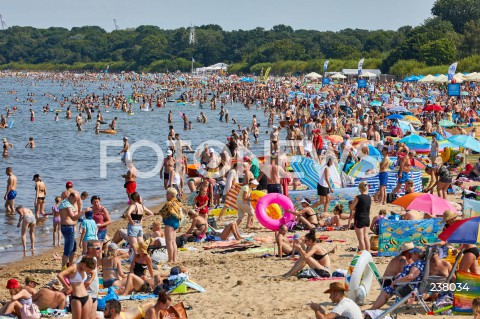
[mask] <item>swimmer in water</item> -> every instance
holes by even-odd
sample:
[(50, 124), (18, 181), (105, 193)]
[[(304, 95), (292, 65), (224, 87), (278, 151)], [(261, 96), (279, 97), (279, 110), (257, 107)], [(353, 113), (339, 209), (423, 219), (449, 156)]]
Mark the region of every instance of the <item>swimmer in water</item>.
[(9, 143), (6, 138), (3, 138), (3, 157), (7, 157), (9, 156), (8, 151), (9, 148), (13, 148), (13, 144)]
[(27, 148), (33, 148), (31, 149), (35, 148), (35, 142), (33, 137), (30, 137), (28, 142), (26, 146), (24, 147)]

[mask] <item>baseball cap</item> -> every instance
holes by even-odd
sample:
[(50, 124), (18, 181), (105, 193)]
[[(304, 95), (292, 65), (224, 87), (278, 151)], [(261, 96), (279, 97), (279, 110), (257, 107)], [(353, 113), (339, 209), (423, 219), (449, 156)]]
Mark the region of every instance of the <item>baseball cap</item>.
[(310, 205), (310, 201), (308, 199), (304, 198), (303, 198), (300, 203), (305, 203), (309, 205)]
[(248, 162), (252, 161), (251, 160), (249, 156), (244, 156), (243, 159), (243, 161)]
[(116, 250), (118, 249), (118, 245), (115, 243), (111, 243), (108, 245), (108, 249), (112, 250)]
[(250, 183), (254, 185), (259, 185), (258, 181), (255, 179), (254, 179), (249, 182)]
[(38, 174), (36, 174), (34, 175), (32, 180), (36, 180), (35, 179), (40, 177), (40, 175)]
[(169, 156), (173, 154), (174, 153), (170, 150), (166, 150), (168, 151), (166, 152), (167, 156)]
[(71, 181), (67, 181), (66, 186), (66, 188), (73, 188), (73, 183)]
[(212, 146), (209, 150), (210, 153), (214, 153), (214, 149)]
[(123, 137), (124, 140), (128, 140), (128, 137), (126, 136)]

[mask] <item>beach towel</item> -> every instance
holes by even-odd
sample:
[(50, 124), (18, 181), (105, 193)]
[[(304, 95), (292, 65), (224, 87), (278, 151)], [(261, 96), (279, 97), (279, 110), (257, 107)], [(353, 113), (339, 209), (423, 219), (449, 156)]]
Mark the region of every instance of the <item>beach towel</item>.
[(120, 301), (129, 300), (142, 300), (154, 298), (158, 298), (158, 295), (152, 294), (130, 294), (132, 295), (122, 296), (118, 296), (118, 300)]
[(456, 289), (454, 293), (454, 300), (452, 309), (454, 314), (468, 315), (472, 315), (472, 303), (473, 299), (480, 297), (480, 275), (477, 275), (461, 271), (458, 271), (456, 275)]
[(379, 240), (378, 255), (379, 257), (390, 256), (396, 256), (399, 249), (403, 243), (412, 241), (417, 246), (424, 246), (429, 243), (433, 243), (438, 241), (437, 235), (442, 231), (444, 225), (441, 218), (431, 218), (433, 219), (421, 220), (397, 220), (382, 219), (379, 223)]
[(231, 187), (229, 191), (226, 196), (225, 203), (227, 206), (235, 210), (238, 210), (237, 205), (236, 203), (239, 192), (242, 186), (241, 184), (235, 183), (231, 186)]
[(330, 277), (326, 278), (316, 277), (317, 278), (312, 278), (308, 279), (309, 283), (311, 281), (321, 281), (336, 280), (340, 281), (346, 279), (343, 277)]

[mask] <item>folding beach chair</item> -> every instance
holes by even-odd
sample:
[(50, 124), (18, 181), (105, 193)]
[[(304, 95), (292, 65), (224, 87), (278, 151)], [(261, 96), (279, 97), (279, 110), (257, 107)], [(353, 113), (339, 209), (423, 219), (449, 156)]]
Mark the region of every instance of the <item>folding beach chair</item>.
[(385, 281), (388, 280), (393, 280), (394, 276), (382, 276), (375, 263), (373, 261), (368, 263), (369, 268), (370, 268), (374, 275), (376, 279), (380, 286), (381, 287), (383, 287)]
[[(381, 319), (388, 315), (392, 315), (392, 317), (396, 317), (395, 311), (399, 308), (411, 298), (415, 298), (426, 312), (424, 313), (429, 313), (431, 309), (427, 304), (423, 296), (427, 294), (431, 295), (431, 290), (432, 284), (441, 283), (446, 283), (450, 282), (454, 275), (459, 262), (463, 254), (463, 250), (459, 252), (457, 256), (450, 272), (447, 277), (433, 276), (429, 276), (430, 266), (430, 259), (432, 255), (432, 249), (435, 247), (427, 247), (425, 271), (421, 280), (416, 282), (411, 282), (398, 285), (396, 289), (396, 292), (406, 285), (410, 285), (413, 289), (409, 294), (400, 298), (398, 292), (395, 303), (379, 316), (374, 319)], [(413, 285), (419, 284), (418, 288), (413, 287)]]

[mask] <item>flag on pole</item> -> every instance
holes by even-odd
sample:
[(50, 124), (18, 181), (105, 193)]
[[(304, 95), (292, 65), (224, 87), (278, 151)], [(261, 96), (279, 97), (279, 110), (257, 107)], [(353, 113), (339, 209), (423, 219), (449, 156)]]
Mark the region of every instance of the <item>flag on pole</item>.
[(450, 82), (453, 78), (456, 71), (457, 66), (458, 62), (454, 62), (456, 63), (451, 64), (448, 70), (448, 79)]
[(195, 62), (195, 60), (192, 56), (192, 62)]
[(110, 65), (109, 67), (109, 64), (108, 64), (105, 70), (105, 73), (108, 73), (109, 69)]
[(358, 75), (361, 75), (362, 73), (362, 71), (364, 59), (362, 58), (358, 63)]
[(324, 62), (323, 70), (326, 71), (328, 67), (329, 61), (328, 60)]

